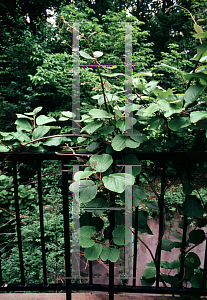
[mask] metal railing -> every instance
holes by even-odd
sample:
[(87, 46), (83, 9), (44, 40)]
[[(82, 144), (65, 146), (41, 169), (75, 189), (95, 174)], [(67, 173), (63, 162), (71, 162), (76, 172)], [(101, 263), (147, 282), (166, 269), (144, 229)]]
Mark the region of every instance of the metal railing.
[[(72, 283), (71, 270), (71, 259), (69, 254), (71, 249), (70, 240), (69, 215), (68, 174), (68, 162), (73, 159), (74, 154), (69, 152), (62, 153), (52, 152), (46, 153), (17, 153), (7, 157), (8, 154), (0, 153), (0, 162), (7, 158), (13, 165), (13, 184), (15, 201), (16, 221), (19, 255), (19, 271), (21, 275), (21, 282), (18, 284), (4, 284), (4, 275), (1, 270), (0, 264), (0, 292), (35, 291), (65, 291), (67, 300), (71, 299), (71, 293), (74, 291), (103, 291), (108, 292), (110, 300), (114, 299), (114, 293), (120, 292), (135, 293), (169, 294), (188, 295), (196, 295), (207, 296), (206, 284), (207, 268), (207, 244), (205, 250), (205, 258), (203, 276), (203, 282), (202, 289), (188, 288), (183, 288), (184, 267), (185, 249), (186, 245), (187, 217), (184, 217), (180, 263), (180, 277), (179, 288), (175, 288), (166, 286), (162, 286), (160, 275), (161, 247), (161, 241), (163, 236), (164, 208), (164, 197), (165, 167), (166, 161), (177, 161), (182, 164), (184, 163), (190, 167), (190, 159), (186, 153), (135, 153), (140, 162), (141, 160), (159, 161), (162, 173), (161, 180), (161, 195), (159, 201), (159, 230), (158, 245), (156, 253), (157, 264), (156, 267), (156, 277), (155, 286), (136, 286), (136, 274), (138, 253), (137, 248), (138, 242), (137, 238), (138, 232), (138, 206), (135, 212), (135, 227), (133, 261), (133, 276), (132, 285), (120, 286), (114, 285), (114, 264), (109, 260), (109, 285), (93, 284), (93, 267), (91, 261), (89, 267), (89, 283)], [(57, 160), (62, 162), (62, 185), (63, 207), (64, 224), (65, 260), (65, 269), (66, 275), (65, 283), (52, 284), (48, 284), (46, 258), (43, 211), (42, 180), (41, 163), (46, 160)], [(24, 256), (22, 244), (21, 227), (18, 190), (17, 163), (22, 162), (26, 163), (32, 161), (36, 161), (38, 189), (39, 208), (40, 218), (42, 262), (43, 270), (43, 280), (42, 284), (26, 284), (24, 268)], [(114, 228), (115, 213), (114, 209), (109, 211), (110, 229), (110, 238), (112, 238), (112, 232)], [(79, 152), (79, 156), (90, 156), (90, 153)], [(89, 213), (91, 219), (93, 213)]]

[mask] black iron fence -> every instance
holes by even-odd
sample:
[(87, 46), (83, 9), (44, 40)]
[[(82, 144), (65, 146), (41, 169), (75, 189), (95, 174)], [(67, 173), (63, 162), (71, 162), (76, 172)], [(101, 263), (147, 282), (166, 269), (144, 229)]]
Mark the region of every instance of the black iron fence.
[[(165, 165), (167, 161), (176, 161), (180, 164), (190, 167), (190, 159), (186, 153), (136, 153), (139, 161), (145, 160), (158, 161), (160, 166), (161, 174), (161, 190), (159, 202), (159, 230), (158, 245), (156, 253), (156, 280), (154, 286), (136, 286), (136, 270), (139, 266), (137, 248), (138, 242), (137, 238), (138, 232), (138, 206), (135, 212), (135, 230), (133, 247), (134, 251), (133, 256), (133, 276), (132, 285), (114, 285), (114, 264), (109, 260), (109, 285), (93, 284), (93, 265), (90, 261), (89, 270), (89, 283), (73, 283), (71, 275), (71, 260), (70, 256), (71, 244), (70, 246), (69, 210), (68, 167), (69, 163), (74, 157), (74, 153), (65, 153), (49, 152), (47, 153), (21, 153), (13, 154), (7, 157), (8, 154), (0, 153), (0, 161), (7, 160), (9, 164), (13, 164), (13, 183), (15, 202), (16, 222), (19, 256), (19, 271), (21, 275), (21, 281), (17, 284), (7, 284), (7, 280), (2, 273), (1, 265), (4, 261), (1, 261), (0, 268), (0, 292), (35, 291), (64, 291), (68, 300), (71, 299), (71, 293), (74, 291), (101, 291), (108, 292), (110, 300), (114, 299), (114, 293), (120, 292), (135, 293), (169, 294), (178, 295), (194, 295), (207, 296), (206, 284), (207, 268), (207, 244), (205, 247), (205, 257), (202, 283), (202, 288), (183, 288), (184, 267), (185, 249), (186, 245), (187, 217), (184, 217), (184, 221), (181, 248), (180, 262), (179, 287), (175, 288), (166, 286), (168, 285), (163, 286), (160, 276), (161, 246), (161, 241), (163, 236), (164, 210), (165, 176)], [(43, 209), (42, 183), (41, 162), (45, 161), (57, 160), (62, 162), (62, 191), (64, 223), (65, 263), (65, 282), (56, 284), (48, 284), (45, 243)], [(19, 205), (17, 167), (17, 163), (21, 162), (26, 163), (31, 161), (36, 162), (38, 187), (39, 210), (40, 216), (40, 231), (42, 259), (43, 281), (41, 284), (27, 284), (27, 279), (25, 275), (24, 264), (24, 256), (22, 244), (21, 227), (21, 221)], [(114, 210), (110, 210), (110, 225), (111, 237), (114, 227)], [(79, 153), (79, 155), (89, 157), (90, 153)], [(93, 213), (89, 213), (91, 218)]]

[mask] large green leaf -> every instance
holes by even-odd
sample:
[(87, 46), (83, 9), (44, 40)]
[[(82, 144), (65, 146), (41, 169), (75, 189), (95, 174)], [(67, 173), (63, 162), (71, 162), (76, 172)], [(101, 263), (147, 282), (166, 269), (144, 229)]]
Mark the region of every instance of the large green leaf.
[(96, 228), (93, 226), (84, 226), (80, 227), (80, 236), (83, 237), (93, 237), (96, 232)]
[(112, 156), (104, 153), (105, 154), (97, 155), (93, 155), (90, 159), (89, 161), (92, 168), (93, 168), (98, 172), (104, 172), (110, 167), (113, 162)]
[(100, 255), (100, 258), (105, 261), (106, 260), (108, 259), (109, 260), (112, 262), (116, 262), (118, 260), (119, 256), (119, 250), (115, 248), (111, 248), (106, 246), (107, 247), (104, 247)]
[(21, 128), (19, 129), (27, 131), (32, 131), (33, 129), (33, 127), (27, 120), (23, 119), (17, 119), (15, 122), (15, 123), (17, 126), (17, 128)]
[(123, 225), (118, 225), (120, 226), (116, 226), (118, 227), (112, 231), (112, 234), (114, 238), (113, 241), (116, 245), (121, 245), (119, 246), (126, 245), (131, 241), (131, 234), (130, 230)]
[(203, 230), (199, 229), (200, 230), (192, 230), (189, 234), (189, 236), (190, 242), (196, 245), (202, 243), (205, 239), (205, 232)]
[(8, 152), (11, 150), (5, 146), (1, 144), (0, 145), (0, 152), (5, 152), (3, 153)]
[[(65, 140), (61, 137), (52, 137), (54, 138), (50, 138), (45, 141), (43, 145), (50, 146), (58, 146)], [(67, 138), (67, 141), (71, 141), (71, 139)]]
[(91, 134), (96, 131), (96, 130), (102, 126), (103, 122), (104, 121), (96, 121), (98, 120), (94, 121), (90, 123), (84, 127), (82, 128), (81, 132), (86, 131)]
[(201, 264), (200, 258), (199, 258), (197, 254), (193, 252), (189, 252), (185, 259), (185, 263), (187, 267), (194, 268), (194, 269), (198, 268)]
[(135, 181), (135, 177), (130, 174), (116, 173), (112, 174), (108, 175), (110, 176), (104, 176), (102, 179), (103, 183), (104, 181), (104, 186), (108, 189), (115, 192), (120, 193), (121, 193), (125, 190), (125, 186), (129, 185), (133, 185)]
[(155, 277), (156, 273), (156, 269), (152, 267), (148, 268), (146, 268), (143, 272), (143, 277), (144, 275), (145, 279), (150, 279)]
[(87, 53), (83, 51), (80, 50), (79, 52), (80, 56), (81, 56), (87, 59), (91, 59), (94, 60), (94, 57), (93, 57)]
[(154, 103), (149, 106), (149, 107), (144, 110), (143, 115), (145, 117), (151, 116), (152, 114), (159, 110), (159, 108), (157, 104)]
[(195, 274), (191, 277), (190, 282), (193, 288), (200, 288), (200, 289), (202, 288), (203, 278), (203, 274), (196, 273), (198, 274)]
[(80, 246), (86, 248), (92, 247), (95, 243), (96, 242), (87, 237), (80, 237)]
[(87, 247), (84, 251), (84, 254), (85, 258), (89, 260), (89, 261), (93, 261), (98, 259), (100, 254), (101, 254), (102, 250), (102, 245), (97, 243), (95, 243), (92, 247), (88, 248)]
[(36, 120), (36, 124), (38, 125), (42, 125), (46, 124), (57, 121), (52, 117), (48, 117), (44, 115), (41, 115), (37, 117)]
[(69, 188), (70, 190), (71, 191), (75, 193), (76, 199), (78, 199), (78, 194), (80, 202), (88, 202), (96, 197), (97, 193), (97, 187), (94, 182), (93, 182), (90, 180), (80, 180), (82, 181), (75, 182), (71, 184)]
[(203, 208), (199, 199), (194, 195), (186, 195), (186, 198), (182, 206), (183, 214), (189, 217), (202, 218), (203, 212)]
[(207, 41), (205, 41), (200, 45), (198, 46), (197, 51), (197, 55), (191, 60), (196, 60), (196, 61), (200, 60), (202, 56), (206, 56), (207, 54)]
[(167, 239), (162, 239), (161, 250), (168, 251), (170, 251), (174, 248), (179, 248), (181, 247), (181, 243), (179, 242), (173, 242)]
[(18, 132), (14, 132), (12, 133), (13, 137), (17, 139), (23, 143), (24, 142), (29, 142), (30, 140), (29, 136), (20, 130), (16, 131)]
[(188, 117), (177, 117), (168, 122), (168, 126), (171, 130), (176, 131), (177, 131), (181, 128), (187, 127), (187, 126), (191, 125), (190, 118)]
[(138, 148), (140, 144), (140, 143), (133, 141), (130, 137), (126, 136), (115, 136), (112, 141), (112, 148), (116, 151), (121, 151), (125, 148), (127, 147), (130, 148)]
[(75, 181), (80, 181), (78, 180), (84, 179), (92, 175), (93, 173), (93, 171), (79, 171), (75, 173), (74, 178)]
[(100, 119), (104, 118), (102, 119), (108, 118), (112, 118), (113, 116), (114, 115), (110, 114), (103, 110), (99, 109), (92, 109), (89, 111), (89, 115), (90, 114), (92, 118), (99, 119), (100, 117)]
[(180, 107), (175, 103), (169, 103), (168, 101), (164, 100), (159, 100), (158, 103), (158, 107), (164, 112), (164, 116), (167, 118), (176, 113), (176, 114), (181, 112), (184, 109)]
[(201, 93), (205, 88), (205, 86), (197, 84), (190, 86), (187, 90), (184, 95), (184, 99), (186, 103), (186, 107), (187, 106), (195, 101), (196, 101), (196, 100)]
[(35, 140), (40, 138), (46, 136), (47, 133), (49, 132), (50, 128), (49, 126), (39, 126), (35, 128), (32, 135), (32, 139)]
[(203, 119), (206, 119), (207, 117), (207, 111), (195, 111), (190, 114), (190, 119), (192, 123), (195, 123)]
[(99, 130), (99, 134), (104, 135), (108, 135), (112, 133), (113, 131), (114, 133), (114, 126), (105, 126), (103, 127)]

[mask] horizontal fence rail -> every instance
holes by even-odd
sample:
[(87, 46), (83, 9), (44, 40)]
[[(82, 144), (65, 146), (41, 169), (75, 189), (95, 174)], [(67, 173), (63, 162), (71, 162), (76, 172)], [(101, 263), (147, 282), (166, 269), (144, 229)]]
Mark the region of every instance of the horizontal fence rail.
[[(138, 207), (136, 207), (135, 214), (135, 228), (133, 246), (132, 274), (132, 285), (121, 286), (114, 284), (114, 264), (109, 260), (109, 285), (93, 283), (93, 263), (89, 261), (89, 283), (72, 283), (73, 276), (71, 266), (71, 256), (70, 232), (69, 223), (70, 219), (69, 210), (69, 175), (68, 168), (74, 165), (70, 162), (78, 156), (88, 158), (93, 154), (86, 152), (81, 152), (74, 154), (71, 152), (49, 152), (47, 153), (15, 153), (9, 156), (4, 153), (0, 153), (0, 161), (7, 161), (11, 163), (13, 168), (13, 182), (12, 186), (14, 190), (17, 235), (19, 254), (19, 272), (21, 275), (21, 281), (17, 284), (7, 284), (2, 271), (3, 260), (0, 261), (0, 292), (39, 291), (65, 291), (67, 300), (71, 299), (71, 295), (73, 291), (103, 291), (109, 293), (109, 300), (114, 299), (114, 293), (120, 292), (133, 293), (169, 294), (178, 295), (196, 295), (207, 296), (206, 284), (207, 268), (207, 239), (205, 247), (205, 256), (202, 288), (183, 288), (184, 268), (184, 263), (186, 243), (187, 221), (187, 217), (184, 216), (180, 261), (179, 288), (168, 287), (163, 281), (160, 275), (161, 249), (161, 242), (164, 231), (164, 197), (166, 176), (165, 171), (165, 166), (167, 161), (177, 161), (181, 164), (185, 163), (190, 164), (190, 159), (186, 153), (134, 153), (140, 161), (145, 160), (156, 161), (160, 161), (160, 167), (162, 172), (161, 181), (161, 191), (158, 203), (160, 213), (159, 216), (159, 226), (158, 247), (155, 255), (156, 265), (156, 279), (155, 286), (136, 286), (136, 279), (137, 262), (139, 264), (137, 247), (138, 245)], [(63, 220), (64, 241), (65, 245), (64, 253), (65, 265), (65, 283), (60, 283), (48, 284), (45, 239), (44, 221), (43, 204), (41, 163), (44, 161), (52, 161), (54, 160), (60, 161), (62, 166), (62, 176)], [(42, 284), (27, 284), (24, 266), (24, 256), (22, 244), (21, 227), (21, 219), (19, 205), (18, 176), (17, 163), (25, 163), (36, 162), (39, 209), (40, 230), (41, 252), (43, 279)], [(112, 232), (115, 227), (115, 211), (119, 209), (113, 206), (109, 208), (110, 230), (110, 241), (113, 237)], [(92, 212), (89, 212), (89, 225), (92, 225)], [(138, 184), (139, 178), (136, 179)]]

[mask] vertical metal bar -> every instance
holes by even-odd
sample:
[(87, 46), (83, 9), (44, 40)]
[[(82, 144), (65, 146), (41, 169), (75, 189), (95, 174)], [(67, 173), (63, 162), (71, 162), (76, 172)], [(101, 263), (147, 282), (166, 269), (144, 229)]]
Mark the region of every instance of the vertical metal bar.
[(133, 269), (133, 287), (137, 286), (136, 285), (136, 273), (137, 257), (137, 243), (138, 227), (138, 205), (135, 210), (135, 227), (134, 244), (134, 252)]
[(18, 190), (17, 171), (16, 166), (17, 163), (15, 159), (13, 162), (13, 171), (14, 187), (15, 205), (16, 216), (17, 226), (17, 235), (18, 239), (19, 257), (20, 262), (21, 280), (21, 285), (25, 285), (24, 267), (23, 260), (22, 242), (21, 235), (20, 217), (19, 208), (18, 191)]
[[(68, 176), (67, 172), (62, 172), (62, 187), (63, 201), (63, 205), (64, 225), (64, 231), (65, 251), (65, 258), (66, 278), (66, 298), (67, 300), (71, 300), (71, 275), (70, 256), (70, 241), (69, 222), (69, 214), (68, 195)], [(66, 170), (65, 165), (67, 161), (63, 160), (62, 161), (62, 170)]]
[[(114, 300), (114, 263), (110, 261), (109, 262), (109, 300)], [(110, 242), (111, 242), (113, 238), (112, 233), (113, 229), (114, 231), (115, 219), (115, 212), (114, 210), (110, 210), (109, 214), (110, 226), (110, 236), (109, 234), (110, 240), (109, 238)], [(115, 198), (111, 191), (110, 194), (110, 200), (113, 202), (111, 203), (115, 203)]]
[(0, 287), (3, 283), (2, 273), (1, 262), (1, 251), (0, 253)]
[(44, 230), (43, 212), (42, 189), (41, 172), (41, 163), (42, 162), (38, 161), (38, 189), (39, 203), (40, 221), (41, 239), (42, 252), (43, 270), (44, 285), (47, 285), (47, 281), (46, 266), (46, 256), (45, 247)]
[(184, 216), (183, 229), (182, 244), (181, 249), (180, 266), (179, 284), (179, 286), (180, 290), (181, 289), (183, 284), (184, 272), (184, 261), (185, 255), (186, 241), (187, 225), (187, 216)]
[(160, 273), (160, 269), (161, 251), (161, 245), (162, 239), (164, 232), (164, 193), (163, 193), (165, 185), (165, 162), (163, 159), (162, 164), (162, 172), (161, 191), (161, 195), (159, 199), (158, 198), (159, 212), (159, 230), (158, 243), (156, 251), (155, 259), (156, 269), (156, 285), (157, 289), (159, 287)]
[(206, 284), (207, 270), (207, 239), (206, 241), (205, 254), (204, 269), (203, 274), (203, 278), (202, 289), (206, 289)]
[[(137, 286), (136, 285), (136, 272), (137, 258), (138, 254), (137, 247), (138, 243), (137, 242), (138, 238), (137, 240), (138, 232), (138, 205), (135, 210), (135, 227), (134, 244), (134, 252), (133, 269), (133, 287)], [(139, 176), (137, 176), (136, 179), (135, 183), (138, 185), (139, 185)]]
[[(92, 261), (89, 261), (89, 282), (91, 286), (93, 283), (93, 276), (92, 265)], [(92, 212), (89, 212), (89, 226), (92, 226)]]

